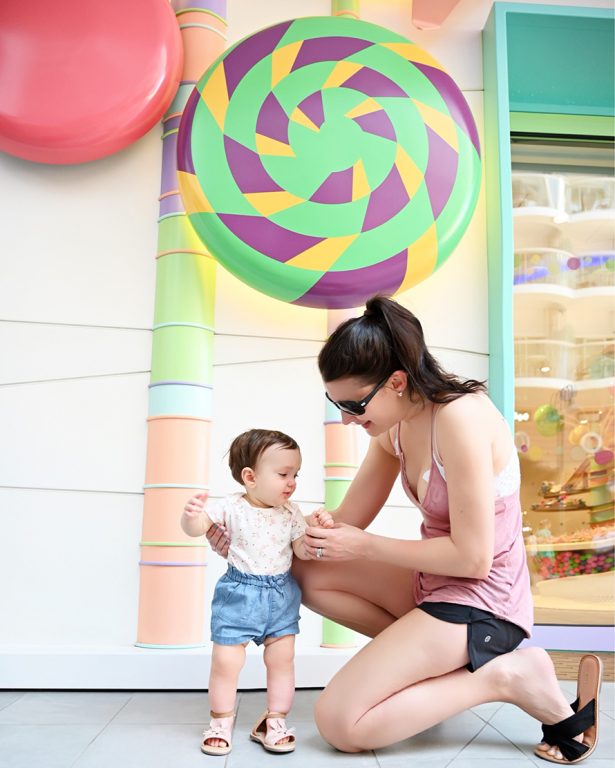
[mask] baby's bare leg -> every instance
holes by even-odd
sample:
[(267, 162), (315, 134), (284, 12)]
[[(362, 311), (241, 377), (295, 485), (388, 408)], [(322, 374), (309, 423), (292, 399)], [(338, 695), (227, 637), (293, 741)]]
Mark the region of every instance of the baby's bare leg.
[[(234, 711), (238, 677), (245, 660), (245, 645), (235, 645), (227, 646), (214, 643), (213, 647), (209, 681), (209, 702), (211, 711), (220, 713)], [(207, 742), (212, 746), (225, 746), (224, 742), (218, 739), (208, 739)]]
[[(288, 713), (292, 705), (295, 691), (294, 657), (295, 635), (287, 635), (279, 638), (269, 638), (265, 639), (264, 660), (267, 670), (267, 708), (269, 712)], [(278, 743), (286, 743), (290, 740), (284, 737)]]

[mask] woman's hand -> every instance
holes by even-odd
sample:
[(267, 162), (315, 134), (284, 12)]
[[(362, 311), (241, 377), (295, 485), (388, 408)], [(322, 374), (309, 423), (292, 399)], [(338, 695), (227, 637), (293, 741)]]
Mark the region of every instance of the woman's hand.
[(230, 538), (226, 529), (223, 525), (213, 523), (208, 530), (206, 534), (206, 537), (213, 551), (219, 555), (226, 559), (228, 555), (229, 546), (230, 542)]
[(330, 562), (338, 562), (362, 558), (366, 556), (368, 534), (360, 528), (342, 523), (337, 523), (331, 528), (309, 526), (306, 531), (304, 542), (305, 549), (310, 558)]

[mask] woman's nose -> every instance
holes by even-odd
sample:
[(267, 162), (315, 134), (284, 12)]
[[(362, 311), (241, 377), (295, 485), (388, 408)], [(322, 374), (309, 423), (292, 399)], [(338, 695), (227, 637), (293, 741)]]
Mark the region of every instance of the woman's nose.
[(356, 422), (356, 417), (344, 411), (341, 411), (341, 415), (342, 423), (345, 425), (351, 424)]

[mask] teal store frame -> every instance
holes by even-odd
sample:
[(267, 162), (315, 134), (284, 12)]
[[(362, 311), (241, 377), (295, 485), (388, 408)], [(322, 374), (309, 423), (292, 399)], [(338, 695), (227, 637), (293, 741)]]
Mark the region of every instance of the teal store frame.
[[(512, 427), (514, 411), (513, 257), (513, 224), (511, 134), (516, 132), (560, 138), (581, 137), (596, 139), (613, 138), (615, 125), (615, 94), (614, 71), (615, 11), (610, 9), (495, 2), (483, 33), (483, 66), (484, 78), (489, 320), (489, 388), (491, 397)], [(556, 650), (585, 651), (613, 651), (613, 626), (536, 625), (532, 640), (525, 642)]]

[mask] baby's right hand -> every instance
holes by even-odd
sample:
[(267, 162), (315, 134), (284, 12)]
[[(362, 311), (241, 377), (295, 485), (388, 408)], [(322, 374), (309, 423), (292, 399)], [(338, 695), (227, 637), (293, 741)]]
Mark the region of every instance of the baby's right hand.
[(316, 526), (324, 528), (331, 528), (335, 526), (334, 520), (330, 513), (323, 508), (320, 508), (313, 512), (313, 517), (315, 521)]
[(184, 508), (184, 513), (187, 517), (194, 518), (205, 511), (205, 506), (208, 496), (208, 492), (202, 492), (197, 494), (188, 500)]

